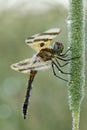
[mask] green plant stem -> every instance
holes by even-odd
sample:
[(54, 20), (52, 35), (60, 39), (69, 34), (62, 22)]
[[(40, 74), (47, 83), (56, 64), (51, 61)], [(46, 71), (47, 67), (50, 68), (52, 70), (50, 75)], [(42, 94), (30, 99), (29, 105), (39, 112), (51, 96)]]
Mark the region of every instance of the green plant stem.
[(85, 39), (84, 35), (85, 29), (85, 21), (84, 16), (85, 16), (84, 12), (83, 0), (70, 0), (70, 7), (69, 11), (68, 26), (69, 32), (68, 37), (69, 35), (69, 43), (72, 49), (71, 50), (71, 58), (76, 57), (80, 57), (78, 58), (77, 58), (71, 61), (70, 66), (70, 72), (71, 74), (68, 86), (69, 86), (68, 89), (69, 102), (70, 110), (72, 111), (73, 125), (72, 123), (73, 130), (79, 130), (79, 123), (80, 111), (80, 107), (82, 100), (84, 96), (84, 90), (85, 78), (84, 74), (85, 62), (85, 42), (84, 38)]
[(72, 120), (73, 128), (71, 129), (75, 130), (79, 130), (79, 118), (80, 114), (79, 111), (75, 111), (71, 113), (73, 114), (72, 115), (73, 121)]

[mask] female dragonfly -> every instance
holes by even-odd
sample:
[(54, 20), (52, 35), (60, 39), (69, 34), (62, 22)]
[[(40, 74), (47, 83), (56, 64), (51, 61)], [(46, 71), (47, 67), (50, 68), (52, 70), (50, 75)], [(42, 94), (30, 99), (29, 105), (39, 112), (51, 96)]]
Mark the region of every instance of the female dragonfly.
[[(67, 58), (69, 50), (70, 50), (70, 48), (64, 53), (62, 53), (64, 48), (63, 44), (59, 42), (55, 42), (53, 45), (53, 47), (49, 46), (52, 42), (53, 39), (59, 34), (61, 30), (58, 28), (55, 28), (48, 30), (42, 33), (37, 34), (27, 38), (24, 42), (36, 51), (38, 52), (31, 58), (26, 59), (17, 63), (11, 65), (11, 68), (16, 71), (18, 71), (22, 73), (29, 73), (29, 77), (27, 90), (24, 103), (23, 106), (23, 111), (24, 119), (26, 119), (26, 117), (28, 109), (29, 102), (30, 92), (32, 86), (32, 82), (33, 82), (35, 76), (39, 70), (48, 69), (51, 67), (52, 67), (53, 72), (55, 76), (63, 80), (67, 81), (67, 80), (63, 78), (58, 75), (57, 74), (55, 69), (57, 69), (63, 74), (70, 74), (66, 72), (63, 72), (61, 68), (62, 67), (63, 67), (68, 64), (71, 59)], [(61, 60), (65, 62), (63, 65), (61, 65), (59, 61)]]

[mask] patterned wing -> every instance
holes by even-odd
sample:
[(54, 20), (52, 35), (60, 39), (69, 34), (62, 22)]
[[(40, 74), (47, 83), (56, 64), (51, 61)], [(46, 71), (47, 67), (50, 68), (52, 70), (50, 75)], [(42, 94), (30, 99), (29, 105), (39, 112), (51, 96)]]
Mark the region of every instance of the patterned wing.
[(35, 57), (27, 59), (24, 60), (17, 63), (11, 65), (11, 68), (16, 71), (18, 71), (22, 73), (27, 73), (31, 71), (29, 70), (41, 70), (50, 68), (51, 64), (51, 61), (48, 61), (44, 62), (40, 57), (36, 57), (35, 55)]
[(55, 28), (48, 30), (42, 33), (34, 35), (30, 37), (25, 40), (25, 43), (35, 50), (38, 51), (40, 51), (42, 49), (47, 47), (47, 45), (48, 47), (50, 43), (51, 45), (52, 40), (60, 33), (60, 29), (58, 28)]

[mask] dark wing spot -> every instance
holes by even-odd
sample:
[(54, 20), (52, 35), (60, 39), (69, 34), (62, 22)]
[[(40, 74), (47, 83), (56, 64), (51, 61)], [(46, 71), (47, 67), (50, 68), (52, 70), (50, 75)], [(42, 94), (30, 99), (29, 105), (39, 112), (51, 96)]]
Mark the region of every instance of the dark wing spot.
[(44, 46), (44, 42), (42, 42), (41, 44), (40, 42), (40, 47), (43, 47)]

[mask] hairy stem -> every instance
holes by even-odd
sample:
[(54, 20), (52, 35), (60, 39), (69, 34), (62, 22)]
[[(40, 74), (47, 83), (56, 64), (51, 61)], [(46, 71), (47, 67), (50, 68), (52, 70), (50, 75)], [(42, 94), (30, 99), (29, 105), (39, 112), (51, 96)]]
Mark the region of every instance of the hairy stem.
[(70, 67), (70, 71), (71, 75), (69, 78), (68, 90), (69, 102), (70, 109), (72, 112), (73, 123), (72, 126), (72, 130), (79, 130), (79, 123), (80, 111), (80, 107), (82, 100), (84, 96), (84, 90), (85, 78), (84, 74), (85, 62), (85, 36), (84, 38), (85, 30), (85, 20), (84, 7), (83, 0), (70, 0), (70, 5), (68, 21), (67, 20), (68, 24), (69, 33), (68, 35), (69, 39), (69, 43), (72, 49), (71, 50), (71, 58), (76, 57), (80, 57), (76, 59), (71, 61)]

